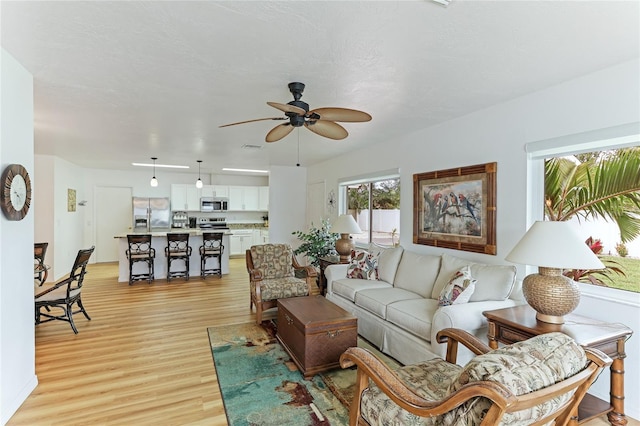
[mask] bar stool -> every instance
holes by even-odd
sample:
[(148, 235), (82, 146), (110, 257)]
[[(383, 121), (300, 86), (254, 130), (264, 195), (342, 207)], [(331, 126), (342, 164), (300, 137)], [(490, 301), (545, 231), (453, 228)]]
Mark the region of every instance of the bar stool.
[[(169, 281), (175, 277), (184, 277), (189, 281), (189, 259), (193, 249), (189, 245), (189, 233), (167, 233), (167, 247), (165, 247), (165, 255), (167, 258), (167, 281)], [(176, 260), (183, 260), (185, 264), (185, 270), (171, 272), (171, 263)]]
[[(138, 280), (147, 280), (149, 284), (154, 280), (154, 269), (155, 249), (151, 247), (152, 236), (149, 234), (127, 234), (128, 248), (125, 253), (129, 261), (129, 285)], [(140, 262), (147, 264), (147, 272), (133, 274), (133, 265)]]
[[(212, 275), (216, 274), (221, 277), (222, 275), (221, 269), (222, 261), (222, 255), (224, 251), (224, 246), (222, 243), (223, 234), (220, 232), (215, 233), (203, 232), (202, 236), (203, 238), (203, 244), (199, 249), (201, 260), (201, 276), (203, 279), (208, 275)], [(217, 259), (217, 267), (206, 269), (206, 263), (209, 258)]]

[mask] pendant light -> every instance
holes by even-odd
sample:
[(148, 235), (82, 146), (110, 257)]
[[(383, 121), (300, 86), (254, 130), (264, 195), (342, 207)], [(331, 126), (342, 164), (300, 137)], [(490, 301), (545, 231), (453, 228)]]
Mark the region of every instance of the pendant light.
[(153, 176), (151, 180), (150, 181), (150, 186), (153, 187), (157, 187), (158, 185), (158, 181), (155, 176), (155, 163), (157, 159), (157, 157), (151, 157), (151, 158), (153, 161)]
[(200, 177), (200, 167), (202, 160), (197, 160), (198, 164), (198, 179), (196, 182), (196, 188), (200, 189), (203, 187), (203, 183)]

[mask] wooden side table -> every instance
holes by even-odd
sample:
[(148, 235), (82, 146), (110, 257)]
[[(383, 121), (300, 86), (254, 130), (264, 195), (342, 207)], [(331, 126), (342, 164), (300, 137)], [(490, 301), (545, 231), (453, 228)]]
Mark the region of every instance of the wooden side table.
[(537, 335), (557, 331), (565, 333), (583, 346), (597, 349), (607, 354), (614, 361), (610, 367), (610, 404), (591, 395), (587, 394), (580, 405), (577, 419), (572, 420), (571, 424), (575, 424), (585, 422), (607, 412), (609, 422), (613, 425), (620, 426), (626, 425), (627, 421), (624, 411), (624, 373), (625, 343), (634, 332), (624, 325), (608, 323), (573, 314), (565, 315), (565, 324), (551, 324), (538, 321), (535, 316), (535, 312), (528, 304), (514, 307), (482, 312), (488, 320), (488, 334), (489, 346), (494, 349), (498, 348), (498, 342), (508, 344), (528, 339)]
[(325, 275), (324, 274), (326, 267), (336, 264), (345, 264), (349, 261), (340, 261), (340, 256), (336, 255), (334, 256), (326, 256), (318, 258), (319, 262), (320, 270), (318, 281), (320, 290), (320, 294), (325, 295), (326, 293), (326, 288), (327, 284)]

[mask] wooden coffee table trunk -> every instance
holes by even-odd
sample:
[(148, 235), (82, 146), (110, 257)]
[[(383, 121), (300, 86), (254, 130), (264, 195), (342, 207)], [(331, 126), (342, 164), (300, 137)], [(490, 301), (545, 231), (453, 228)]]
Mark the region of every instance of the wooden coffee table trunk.
[(322, 296), (309, 296), (278, 300), (277, 338), (307, 380), (319, 372), (339, 367), (339, 357), (349, 347), (357, 346), (357, 318), (338, 306), (327, 300)]

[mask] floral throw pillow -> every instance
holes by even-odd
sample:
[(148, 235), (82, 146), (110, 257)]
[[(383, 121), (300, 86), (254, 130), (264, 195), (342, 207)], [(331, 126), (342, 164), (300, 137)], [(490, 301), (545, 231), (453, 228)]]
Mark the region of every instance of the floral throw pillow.
[(377, 279), (377, 257), (366, 251), (362, 250), (351, 250), (351, 258), (347, 272), (347, 278), (375, 280)]
[(462, 268), (453, 274), (453, 276), (447, 285), (443, 289), (439, 296), (438, 302), (439, 306), (445, 306), (457, 304), (467, 303), (474, 291), (477, 280), (471, 276), (470, 266), (467, 265)]

